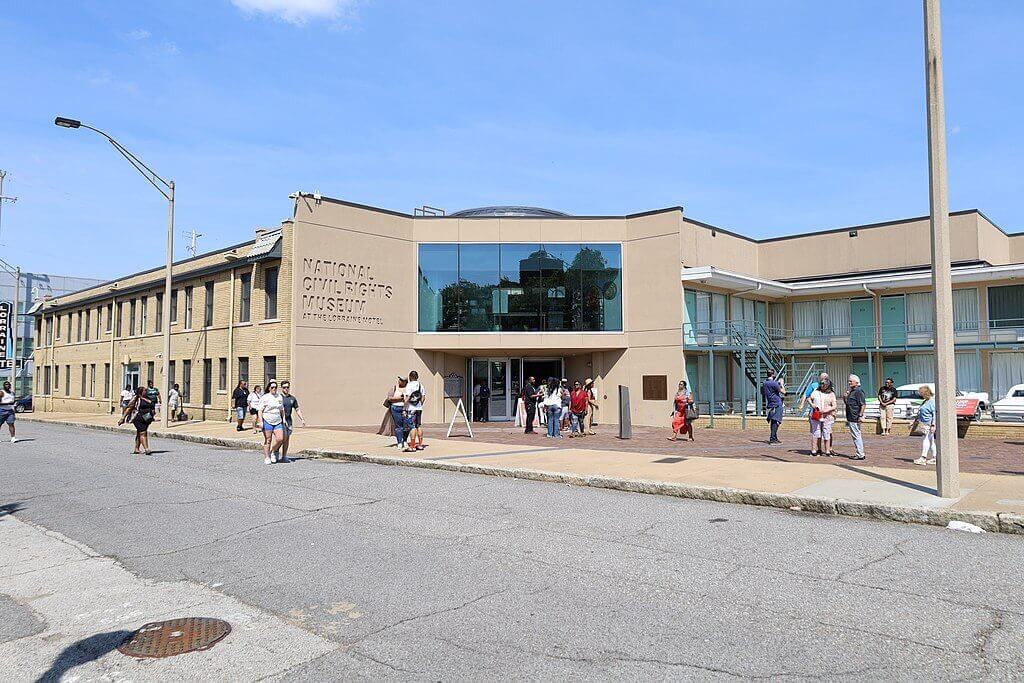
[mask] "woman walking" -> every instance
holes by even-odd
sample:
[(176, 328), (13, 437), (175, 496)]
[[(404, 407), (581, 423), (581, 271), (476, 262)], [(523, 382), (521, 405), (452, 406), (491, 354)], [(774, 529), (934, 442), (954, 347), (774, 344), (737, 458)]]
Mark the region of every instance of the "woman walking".
[(254, 433), (261, 433), (261, 424), (258, 415), (260, 402), (262, 397), (261, 386), (255, 385), (247, 398), (247, 402), (249, 413), (253, 419), (253, 429)]
[(688, 390), (686, 381), (680, 381), (678, 385), (677, 392), (674, 398), (674, 409), (672, 417), (672, 436), (667, 439), (671, 441), (678, 441), (678, 434), (687, 434), (690, 441), (694, 441), (693, 428), (687, 417), (687, 410), (693, 403), (692, 393)]
[(119, 426), (129, 422), (136, 428), (136, 433), (133, 454), (140, 454), (140, 448), (147, 456), (153, 452), (149, 449), (148, 434), (148, 428), (154, 420), (154, 412), (155, 406), (152, 400), (147, 396), (145, 386), (136, 388), (135, 394), (125, 407), (121, 418), (118, 424)]
[(919, 409), (917, 416), (917, 421), (921, 426), (924, 432), (922, 440), (922, 447), (921, 456), (912, 462), (919, 465), (925, 465), (936, 464), (936, 446), (935, 441), (936, 423), (935, 400), (931, 388), (926, 385), (922, 385), (918, 392), (924, 402)]
[(542, 405), (547, 418), (547, 438), (562, 438), (560, 432), (560, 420), (562, 409), (562, 401), (560, 389), (560, 385), (557, 379), (552, 377), (548, 379), (547, 392)]
[(257, 420), (261, 424), (265, 439), (264, 446), (265, 464), (272, 464), (278, 461), (277, 453), (281, 446), (285, 428), (283, 398), (278, 392), (278, 386), (276, 380), (269, 380), (267, 387), (268, 391), (262, 395), (259, 401)]
[(837, 407), (837, 399), (830, 379), (826, 378), (820, 381), (818, 388), (810, 396), (811, 412), (812, 456), (816, 457), (820, 455), (834, 456), (831, 444), (832, 430), (835, 420), (835, 414)]

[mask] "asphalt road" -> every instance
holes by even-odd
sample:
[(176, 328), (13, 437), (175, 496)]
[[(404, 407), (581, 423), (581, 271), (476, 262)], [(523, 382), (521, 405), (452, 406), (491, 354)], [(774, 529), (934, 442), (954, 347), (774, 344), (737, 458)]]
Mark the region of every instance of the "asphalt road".
[[(266, 467), (257, 454), (155, 439), (156, 455), (131, 457), (129, 436), (20, 421), (19, 444), (0, 443), (0, 508), (114, 559), (142, 582), (166, 582), (224, 595), (314, 637), (318, 647), (303, 662), (273, 671), (277, 680), (386, 679), (437, 680), (524, 679), (697, 679), (774, 677), (873, 680), (1024, 679), (1024, 593), (1021, 589), (1024, 539), (1007, 535), (982, 534), (435, 471), (310, 460)], [(28, 605), (5, 607), (5, 580), (0, 572), (0, 617), (11, 615), (0, 642), (36, 637), (44, 626)]]

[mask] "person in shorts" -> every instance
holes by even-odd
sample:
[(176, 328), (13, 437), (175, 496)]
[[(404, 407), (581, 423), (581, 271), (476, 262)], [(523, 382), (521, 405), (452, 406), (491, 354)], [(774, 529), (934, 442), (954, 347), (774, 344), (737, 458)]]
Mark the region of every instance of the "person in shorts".
[(253, 419), (253, 429), (254, 433), (261, 433), (261, 424), (258, 417), (259, 407), (260, 401), (262, 396), (261, 387), (257, 384), (247, 397), (247, 404), (249, 412)]
[(407, 445), (403, 452), (413, 452), (423, 449), (422, 416), (423, 407), (426, 399), (426, 391), (418, 379), (418, 371), (412, 370), (409, 374), (405, 392), (405, 400), (403, 414), (406, 420), (409, 431), (407, 438)]
[(16, 398), (11, 387), (11, 383), (8, 381), (3, 384), (2, 392), (0, 390), (0, 424), (6, 423), (9, 431), (11, 444), (17, 442), (15, 434), (15, 406)]
[(135, 394), (124, 409), (119, 425), (129, 422), (135, 427), (136, 431), (133, 454), (142, 454), (151, 455), (148, 439), (148, 428), (155, 418), (154, 412), (155, 404), (147, 397), (146, 388), (141, 386), (136, 389)]
[(154, 414), (159, 417), (162, 407), (161, 396), (159, 390), (154, 385), (154, 380), (147, 380), (146, 394), (147, 398), (154, 404)]
[(181, 410), (181, 398), (180, 387), (178, 384), (174, 384), (170, 390), (168, 396), (168, 418), (172, 421), (178, 421)]
[(232, 405), (234, 409), (236, 422), (236, 431), (240, 432), (244, 430), (243, 426), (248, 405), (248, 395), (247, 384), (245, 380), (240, 380), (232, 393)]
[(282, 402), (285, 422), (283, 438), (280, 450), (280, 456), (277, 462), (291, 462), (287, 456), (290, 439), (290, 435), (293, 430), (293, 419), (292, 415), (293, 411), (300, 421), (302, 426), (305, 427), (305, 421), (302, 415), (297, 398), (290, 393), (290, 382), (286, 380), (281, 382)]
[(285, 429), (283, 403), (283, 397), (278, 391), (278, 384), (276, 380), (269, 380), (267, 387), (267, 391), (260, 397), (257, 410), (257, 420), (261, 426), (265, 437), (264, 444), (265, 464), (270, 464), (278, 462), (278, 455), (284, 436)]
[(837, 406), (837, 398), (833, 389), (831, 381), (827, 377), (819, 382), (819, 386), (812, 394), (810, 398), (811, 411), (810, 426), (812, 438), (812, 456), (826, 455), (830, 456), (834, 455), (831, 447), (832, 437), (832, 427), (834, 423)]

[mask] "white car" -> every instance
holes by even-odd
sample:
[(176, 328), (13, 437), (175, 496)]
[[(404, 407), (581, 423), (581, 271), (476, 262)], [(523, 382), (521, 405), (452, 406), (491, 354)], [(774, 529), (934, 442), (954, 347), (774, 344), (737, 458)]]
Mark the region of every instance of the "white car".
[(1011, 421), (1024, 421), (1024, 384), (1013, 385), (1004, 397), (992, 405), (992, 416), (994, 420)]
[[(906, 384), (896, 388), (897, 397), (894, 406), (894, 418), (911, 420), (915, 418), (918, 410), (923, 402), (918, 392), (921, 386), (927, 386), (934, 392), (934, 383), (929, 383)], [(959, 398), (978, 399), (978, 404), (974, 417), (975, 422), (980, 420), (983, 413), (987, 412), (989, 405), (989, 395), (985, 392), (965, 392), (957, 389), (955, 396)], [(864, 417), (868, 419), (878, 419), (880, 415), (880, 402), (876, 397), (868, 399)], [(1023, 390), (1024, 385), (1020, 385)]]

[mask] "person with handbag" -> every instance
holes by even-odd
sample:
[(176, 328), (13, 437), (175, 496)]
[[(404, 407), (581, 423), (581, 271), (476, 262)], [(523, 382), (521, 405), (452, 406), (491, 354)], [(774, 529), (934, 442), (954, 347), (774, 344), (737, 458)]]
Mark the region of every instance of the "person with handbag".
[(668, 440), (677, 442), (679, 434), (687, 434), (690, 441), (695, 441), (694, 437), (691, 416), (696, 420), (696, 409), (692, 393), (688, 390), (686, 381), (679, 381), (677, 392), (674, 398), (674, 407), (672, 423), (672, 435)]
[(120, 426), (130, 421), (136, 430), (133, 454), (141, 454), (140, 449), (147, 455), (151, 455), (148, 439), (148, 428), (154, 420), (154, 414), (155, 404), (147, 396), (145, 387), (140, 386), (136, 389), (133, 397), (124, 408), (122, 416), (118, 424)]
[(769, 371), (767, 379), (762, 385), (761, 389), (766, 409), (766, 416), (770, 429), (770, 437), (768, 443), (774, 445), (782, 443), (778, 436), (778, 430), (783, 418), (783, 397), (785, 393), (785, 388), (783, 382), (777, 379), (774, 371)]
[(811, 412), (810, 416), (812, 443), (811, 456), (816, 457), (821, 455), (834, 456), (831, 446), (832, 429), (835, 419), (835, 414), (837, 407), (837, 399), (830, 379), (826, 378), (820, 381), (819, 386), (812, 394), (810, 398)]

